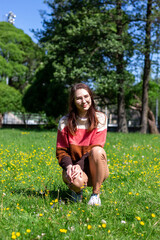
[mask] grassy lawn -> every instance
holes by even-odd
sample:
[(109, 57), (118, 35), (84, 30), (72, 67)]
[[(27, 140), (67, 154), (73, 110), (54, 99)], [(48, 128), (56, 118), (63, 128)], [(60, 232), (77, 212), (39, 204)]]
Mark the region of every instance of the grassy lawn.
[(105, 148), (107, 155), (110, 172), (110, 176), (101, 188), (101, 193), (102, 207), (93, 207), (87, 205), (91, 192), (91, 188), (84, 189), (84, 197), (82, 203), (72, 203), (70, 200), (70, 192), (62, 181), (61, 176), (61, 169), (58, 164), (55, 156), (56, 140), (56, 131), (30, 131), (10, 129), (0, 129), (0, 203), (1, 207), (0, 212), (0, 239), (61, 239), (82, 240), (86, 239), (103, 240), (110, 239), (115, 240), (152, 239), (156, 240), (160, 238), (160, 135), (143, 135), (136, 133), (128, 134), (112, 133), (108, 133)]

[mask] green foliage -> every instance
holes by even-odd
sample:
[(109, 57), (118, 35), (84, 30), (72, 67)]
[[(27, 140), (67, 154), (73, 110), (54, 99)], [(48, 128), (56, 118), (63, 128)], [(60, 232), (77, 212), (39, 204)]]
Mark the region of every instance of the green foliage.
[(3, 83), (0, 83), (0, 113), (3, 114), (6, 112), (13, 111), (22, 111), (22, 96), (19, 92), (19, 91)]
[(1, 68), (0, 69), (0, 73), (1, 79), (6, 79), (4, 78), (9, 77), (9, 84), (22, 91), (25, 85), (31, 80), (36, 69), (42, 57), (42, 51), (38, 46), (38, 45), (33, 42), (31, 38), (20, 29), (17, 28), (13, 25), (7, 22), (0, 22), (0, 64)]
[(63, 82), (59, 82), (54, 80), (52, 73), (52, 68), (53, 70), (52, 64), (47, 64), (45, 67), (38, 71), (35, 77), (35, 81), (33, 83), (26, 91), (23, 98), (23, 104), (26, 110), (30, 112), (40, 112), (44, 111), (45, 112), (47, 116), (52, 116), (56, 118), (63, 114), (67, 112), (68, 100), (68, 88), (64, 86)]
[[(109, 72), (111, 73), (107, 75), (107, 80), (105, 79), (99, 79), (95, 84), (95, 92), (98, 97), (100, 106), (104, 106), (103, 107), (107, 105), (110, 109), (110, 104), (111, 106), (111, 107), (116, 104), (117, 104), (117, 95), (119, 91), (119, 86), (117, 82), (117, 75), (115, 71)], [(134, 75), (127, 71), (124, 71), (123, 76), (125, 80), (124, 84), (123, 85), (125, 94), (126, 102), (126, 106), (128, 102), (128, 96), (130, 96), (130, 92), (134, 87), (133, 88), (134, 80)], [(133, 98), (133, 95), (132, 96)]]
[[(100, 89), (100, 85), (103, 86), (103, 92), (105, 93), (113, 91), (113, 95), (117, 94), (118, 86), (118, 76), (116, 73), (116, 65), (120, 62), (117, 58), (117, 54), (123, 54), (124, 58), (122, 64), (124, 68), (122, 77), (128, 85), (130, 81), (129, 74), (125, 69), (128, 62), (128, 58), (132, 56), (133, 52), (133, 43), (128, 31), (127, 16), (123, 11), (122, 15), (123, 33), (121, 38), (117, 34), (117, 27), (116, 22), (118, 18), (116, 13), (115, 6), (111, 8), (110, 6), (100, 1), (83, 1), (79, 2), (75, 1), (56, 1), (56, 3), (51, 1), (46, 1), (51, 10), (50, 18), (47, 20), (43, 18), (44, 29), (36, 33), (39, 38), (40, 43), (44, 45), (46, 49), (46, 56), (45, 61), (48, 63), (44, 65), (47, 73), (49, 63), (51, 74), (46, 74), (43, 84), (49, 85), (48, 89), (60, 84), (61, 88), (65, 88), (79, 81), (98, 83), (94, 85)], [(38, 74), (36, 83), (38, 88), (44, 88)], [(50, 102), (49, 94), (44, 94), (46, 103), (46, 96), (49, 100), (47, 101)], [(61, 109), (60, 101), (57, 99), (58, 108)], [(101, 92), (98, 88), (97, 92)], [(99, 95), (102, 97), (103, 93)]]
[(70, 197), (71, 193), (62, 180), (62, 170), (56, 158), (56, 132), (50, 131), (33, 131), (0, 129), (0, 154), (1, 152), (0, 165), (1, 172), (0, 179), (1, 189), (0, 193), (1, 205), (1, 224), (0, 239), (49, 239), (98, 240), (115, 240), (141, 239), (158, 240), (160, 235), (160, 210), (159, 172), (160, 170), (160, 135), (124, 134), (112, 133), (108, 132), (105, 148), (107, 156), (110, 173), (109, 177), (103, 184), (100, 195), (102, 203), (101, 207), (94, 207), (86, 205), (93, 190), (88, 186), (83, 192), (83, 199), (82, 203), (77, 203), (71, 202)]
[[(137, 95), (141, 101), (142, 99), (142, 87), (143, 83), (142, 81), (138, 83), (135, 85), (131, 87), (133, 88), (129, 88), (127, 93), (126, 96), (127, 101), (126, 102), (128, 103), (127, 106), (131, 105), (137, 102), (137, 99), (135, 99), (134, 95)], [(148, 92), (149, 96), (149, 106), (152, 110), (152, 106), (155, 105), (156, 99), (159, 98), (160, 86), (160, 85), (155, 82), (150, 80), (149, 83), (149, 88)]]

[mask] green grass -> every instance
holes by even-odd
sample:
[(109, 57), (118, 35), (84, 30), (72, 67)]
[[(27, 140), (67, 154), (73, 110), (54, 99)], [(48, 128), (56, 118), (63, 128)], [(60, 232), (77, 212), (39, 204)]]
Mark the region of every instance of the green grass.
[(0, 212), (0, 239), (61, 239), (82, 240), (87, 239), (102, 240), (110, 239), (114, 240), (153, 239), (160, 239), (160, 150), (160, 135), (143, 135), (136, 133), (132, 134), (108, 133), (105, 148), (107, 154), (109, 167), (110, 171), (110, 175), (101, 188), (101, 195), (102, 207), (93, 207), (87, 205), (91, 192), (91, 188), (87, 188), (84, 192), (84, 198), (82, 203), (72, 203), (70, 200), (70, 192), (61, 179), (61, 169), (58, 164), (55, 156), (56, 140), (56, 132), (52, 131), (30, 131), (10, 129), (0, 129), (0, 203), (1, 207)]

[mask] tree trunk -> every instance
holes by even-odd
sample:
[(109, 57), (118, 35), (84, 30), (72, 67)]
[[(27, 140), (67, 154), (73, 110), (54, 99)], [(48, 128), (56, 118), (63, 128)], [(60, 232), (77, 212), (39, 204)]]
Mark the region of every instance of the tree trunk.
[(126, 119), (125, 104), (124, 95), (123, 88), (119, 87), (118, 100), (118, 132), (121, 132), (128, 133), (127, 121)]
[(153, 134), (158, 134), (159, 133), (158, 129), (156, 125), (156, 121), (153, 113), (149, 108), (148, 110), (148, 120), (149, 128), (149, 132)]
[(2, 128), (2, 126), (3, 114), (0, 113), (0, 128)]
[(141, 133), (147, 133), (147, 124), (148, 106), (148, 89), (150, 72), (151, 64), (150, 56), (151, 36), (151, 18), (152, 0), (148, 0), (147, 9), (146, 31), (145, 46), (145, 57), (144, 68), (143, 81), (142, 98), (142, 109), (141, 126)]
[[(157, 127), (155, 118), (153, 113), (149, 107), (148, 106), (147, 113), (147, 120), (149, 127), (149, 133), (154, 134), (159, 134), (159, 131)], [(135, 95), (135, 100), (136, 98), (138, 102), (131, 106), (130, 107), (130, 108), (140, 112), (142, 115), (142, 103), (139, 98)]]
[[(118, 91), (118, 132), (122, 132), (127, 133), (128, 131), (126, 116), (125, 108), (125, 104), (124, 87), (124, 79), (123, 81), (124, 66), (123, 61), (124, 63), (123, 56), (123, 52), (117, 54), (117, 59), (116, 70), (118, 79), (117, 80), (119, 88)], [(119, 38), (120, 42), (122, 38), (123, 28), (122, 21), (122, 17), (121, 0), (117, 0), (116, 2), (117, 14), (118, 18), (117, 23), (117, 34)]]

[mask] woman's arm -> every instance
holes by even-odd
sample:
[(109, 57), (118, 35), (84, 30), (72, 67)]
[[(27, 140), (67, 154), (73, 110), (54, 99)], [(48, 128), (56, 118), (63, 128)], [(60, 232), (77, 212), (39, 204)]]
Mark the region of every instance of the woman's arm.
[(66, 117), (63, 117), (60, 121), (59, 123), (57, 137), (56, 154), (56, 156), (58, 160), (59, 164), (62, 168), (66, 170), (67, 166), (69, 165), (73, 165), (72, 162), (71, 156), (70, 155), (70, 151), (68, 139), (68, 130), (66, 124)]

